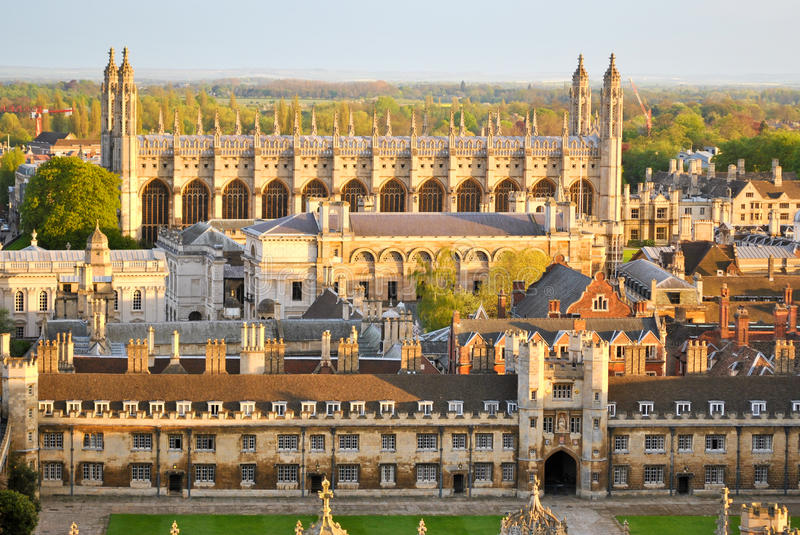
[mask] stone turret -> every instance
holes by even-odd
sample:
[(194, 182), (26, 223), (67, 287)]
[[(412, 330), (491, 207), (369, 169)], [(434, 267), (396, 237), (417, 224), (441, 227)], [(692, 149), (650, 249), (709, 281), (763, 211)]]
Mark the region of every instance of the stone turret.
[(39, 373), (75, 373), (73, 361), (74, 353), (74, 345), (71, 331), (66, 333), (57, 333), (55, 340), (40, 340), (36, 348), (36, 354)]
[(422, 349), (419, 339), (416, 340), (404, 339), (401, 346), (401, 372), (412, 373), (422, 373)]
[(130, 339), (126, 348), (128, 361), (127, 372), (129, 374), (149, 374), (148, 363), (148, 350), (147, 343), (139, 339), (134, 340)]
[(359, 373), (359, 348), (357, 339), (349, 338), (345, 339), (340, 337), (337, 349), (337, 373)]
[(693, 340), (689, 340), (687, 345), (686, 356), (686, 374), (693, 374), (704, 373), (707, 371), (708, 361), (708, 349), (706, 341)]
[(209, 375), (227, 374), (226, 365), (226, 344), (224, 340), (213, 339), (215, 340), (208, 339), (206, 344), (205, 359), (205, 369), (204, 374)]
[(38, 363), (35, 354), (25, 358), (10, 357), (10, 334), (3, 332), (0, 336), (0, 415), (14, 424), (9, 426), (10, 432), (10, 443), (9, 452), (19, 454), (24, 463), (35, 462), (38, 450)]
[(588, 135), (591, 128), (591, 90), (589, 86), (589, 78), (584, 66), (584, 59), (582, 53), (578, 59), (578, 65), (573, 75), (572, 82), (572, 86), (570, 90), (570, 106), (569, 115), (571, 119), (570, 130), (570, 134), (575, 136)]

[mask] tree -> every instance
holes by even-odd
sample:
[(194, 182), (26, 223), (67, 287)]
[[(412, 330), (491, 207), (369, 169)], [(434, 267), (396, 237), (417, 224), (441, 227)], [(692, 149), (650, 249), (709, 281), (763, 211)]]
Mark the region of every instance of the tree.
[[(7, 486), (9, 490), (12, 490), (24, 495), (33, 503), (38, 512), (40, 509), (40, 504), (36, 494), (38, 476), (37, 472), (19, 458), (15, 457), (9, 462), (9, 473)], [(0, 311), (5, 312), (7, 317), (7, 310), (1, 308)]]
[(120, 179), (114, 174), (100, 167), (73, 157), (56, 157), (43, 164), (29, 181), (21, 211), (22, 231), (29, 233), (37, 229), (43, 246), (50, 249), (65, 248), (68, 242), (75, 246), (82, 246), (97, 223), (109, 238), (110, 243), (120, 235), (117, 225), (117, 211), (120, 205), (119, 196)]
[(5, 153), (0, 160), (0, 207), (4, 212), (8, 204), (8, 188), (14, 186), (15, 180), (15, 171), (25, 160), (25, 156), (18, 147)]
[(507, 295), (511, 296), (513, 281), (524, 281), (525, 288), (539, 279), (550, 262), (550, 258), (543, 252), (537, 249), (526, 249), (522, 250), (510, 250), (501, 254), (494, 263), (489, 272), (489, 278), (481, 287), (478, 293), (478, 298), (489, 316), (497, 316), (497, 296), (501, 290)]
[(13, 490), (4, 490), (0, 492), (0, 532), (4, 535), (31, 535), (33, 532), (38, 522), (38, 516), (36, 508), (29, 498), (23, 494)]
[(0, 308), (0, 333), (8, 333), (12, 332), (12, 328), (14, 325), (9, 313), (8, 309), (4, 308)]
[(460, 314), (465, 316), (472, 313), (477, 309), (479, 302), (477, 296), (470, 292), (466, 291), (457, 284), (454, 254), (452, 250), (444, 249), (440, 253), (437, 259), (432, 262), (419, 261), (413, 276), (417, 287), (417, 293), (420, 297), (417, 304), (417, 310), (423, 327), (428, 331), (439, 329), (449, 325), (454, 311), (458, 310)]

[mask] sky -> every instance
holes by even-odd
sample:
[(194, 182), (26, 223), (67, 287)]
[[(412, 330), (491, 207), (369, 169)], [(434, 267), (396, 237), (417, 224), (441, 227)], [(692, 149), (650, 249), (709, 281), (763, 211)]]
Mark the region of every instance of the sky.
[[(613, 51), (622, 75), (700, 78), (718, 76), (800, 77), (796, 53), (796, 26), (800, 9), (799, 0), (761, 0), (753, 3), (740, 0), (529, 0), (525, 1), (349, 0), (215, 1), (203, 0), (102, 0), (41, 0), (33, 9), (18, 3), (19, 16), (3, 25), (0, 35), (0, 67), (28, 67), (66, 69), (95, 69), (99, 77), (110, 47), (129, 46), (131, 62), (138, 73), (156, 70), (240, 69), (263, 73), (273, 70), (316, 72), (316, 78), (412, 77), (434, 79), (444, 74), (452, 78), (520, 81), (573, 72), (578, 53), (584, 53), (590, 77), (600, 80)], [(8, 16), (12, 10), (7, 5), (3, 12)]]

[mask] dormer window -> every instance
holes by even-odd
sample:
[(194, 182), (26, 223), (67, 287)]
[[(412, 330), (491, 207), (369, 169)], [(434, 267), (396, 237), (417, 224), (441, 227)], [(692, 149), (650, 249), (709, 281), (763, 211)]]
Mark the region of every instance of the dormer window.
[(240, 404), (240, 412), (245, 416), (252, 416), (255, 412), (255, 401), (241, 401)]
[(792, 409), (791, 409), (793, 413), (797, 413), (800, 412), (800, 400), (794, 400), (790, 403), (792, 403)]
[(218, 401), (209, 401), (208, 404), (208, 413), (213, 417), (218, 417), (222, 409), (222, 402)]
[(750, 401), (751, 405), (751, 412), (753, 416), (760, 416), (761, 414), (766, 412), (766, 401)]
[(43, 413), (46, 416), (52, 416), (53, 412), (53, 401), (47, 400), (49, 401), (39, 401), (39, 411)]
[(725, 415), (725, 403), (722, 401), (709, 401), (709, 413), (711, 416), (718, 415)]
[(418, 411), (422, 413), (424, 417), (425, 416), (431, 416), (433, 409), (433, 401), (418, 401)]
[(459, 400), (448, 401), (448, 412), (453, 413), (457, 416), (463, 416), (463, 401)]
[(70, 413), (80, 413), (82, 409), (82, 402), (78, 400), (72, 400), (67, 402), (67, 412)]
[(365, 402), (361, 401), (351, 401), (350, 404), (350, 414), (352, 415), (365, 416)]
[(94, 401), (94, 411), (96, 415), (101, 415), (105, 412), (109, 412), (110, 402), (108, 401)]
[(616, 402), (612, 402), (607, 405), (608, 416), (611, 418), (616, 417)]
[(496, 416), (499, 408), (499, 402), (495, 401), (484, 401), (484, 411), (487, 412), (489, 416)]
[(675, 401), (676, 409), (676, 416), (680, 416), (683, 414), (691, 412), (691, 402), (687, 401)]
[(511, 415), (517, 413), (518, 411), (518, 405), (517, 401), (508, 400), (506, 401), (507, 407), (507, 414)]
[(308, 414), (312, 416), (316, 416), (316, 402), (312, 401), (305, 401), (301, 403), (301, 411)]
[(394, 415), (395, 406), (395, 402), (390, 400), (380, 401), (380, 415), (387, 415), (391, 416)]
[(327, 401), (326, 404), (326, 416), (334, 416), (336, 413), (341, 411), (341, 403), (336, 401)]
[(131, 417), (135, 417), (138, 412), (138, 402), (134, 401), (124, 401), (123, 404), (123, 410)]
[(639, 401), (639, 411), (641, 415), (645, 417), (649, 417), (653, 412), (654, 404), (652, 401)]
[(151, 415), (161, 415), (164, 411), (164, 401), (151, 401), (149, 405)]
[(593, 311), (608, 311), (608, 299), (603, 295), (598, 295), (593, 299), (593, 303), (592, 305)]
[(191, 412), (191, 401), (177, 401), (176, 406), (178, 416), (184, 417)]
[(287, 403), (286, 401), (277, 401), (272, 403), (272, 412), (274, 412), (276, 416), (282, 417), (286, 415)]

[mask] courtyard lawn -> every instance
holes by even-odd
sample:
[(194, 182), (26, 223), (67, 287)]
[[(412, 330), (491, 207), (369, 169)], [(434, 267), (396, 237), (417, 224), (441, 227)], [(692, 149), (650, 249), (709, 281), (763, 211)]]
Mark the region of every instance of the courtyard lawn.
[[(688, 535), (712, 535), (716, 527), (717, 516), (618, 516), (617, 520), (621, 523), (628, 519), (631, 535), (671, 535), (675, 534)], [(740, 520), (738, 516), (729, 515), (731, 533), (737, 533)]]
[(630, 261), (634, 254), (635, 254), (641, 249), (637, 248), (627, 248), (627, 247), (623, 249), (623, 257), (622, 262), (626, 262)]
[[(107, 535), (127, 535), (134, 533), (141, 535), (168, 535), (173, 520), (177, 522), (181, 535), (220, 535), (234, 533), (238, 535), (293, 535), (297, 519), (301, 520), (306, 529), (316, 520), (316, 516), (285, 515), (147, 515), (111, 514)], [(351, 535), (403, 535), (415, 533), (420, 519), (423, 517), (430, 533), (453, 535), (497, 535), (502, 516), (343, 516), (334, 515), (334, 519)]]

